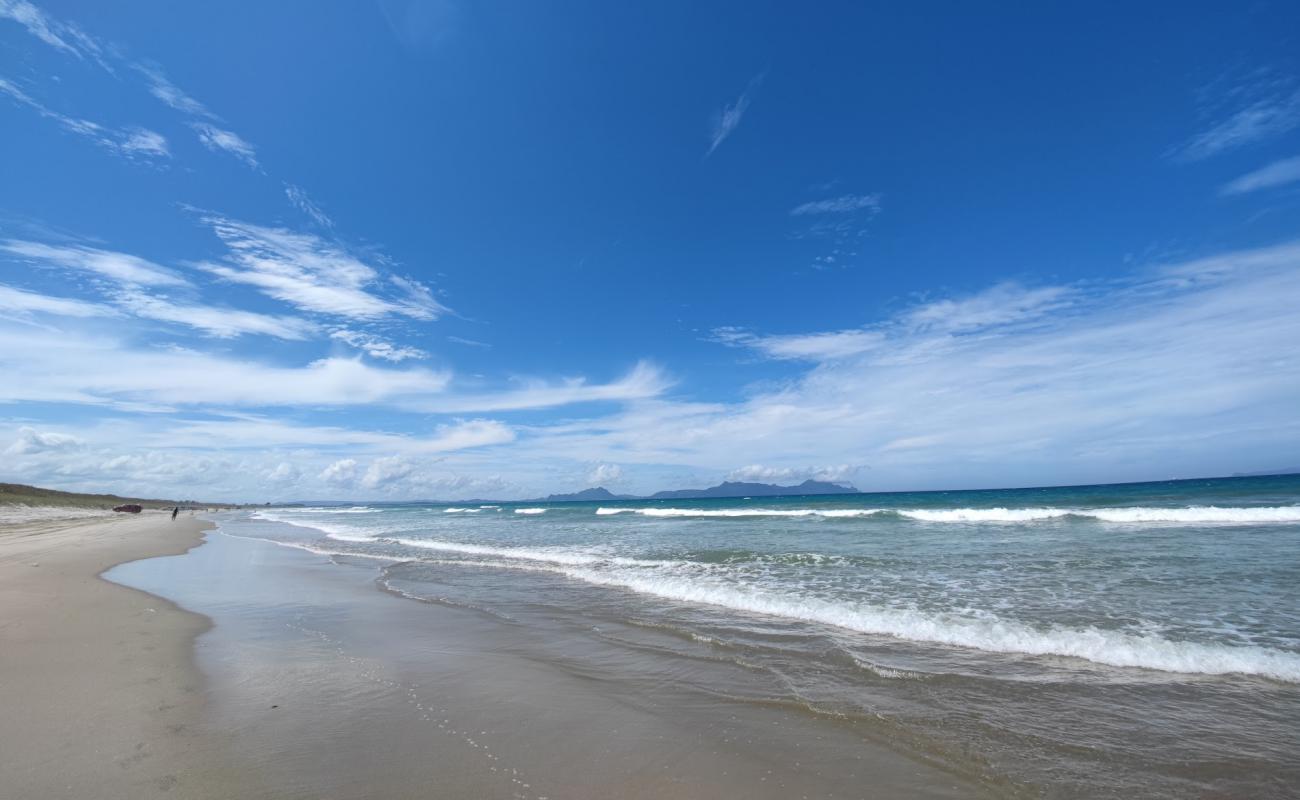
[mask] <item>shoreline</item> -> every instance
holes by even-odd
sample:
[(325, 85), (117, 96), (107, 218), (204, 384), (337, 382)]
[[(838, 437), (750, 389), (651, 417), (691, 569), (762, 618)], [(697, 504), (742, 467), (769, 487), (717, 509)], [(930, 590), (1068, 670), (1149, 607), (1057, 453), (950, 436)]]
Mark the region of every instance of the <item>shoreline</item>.
[(198, 661), (209, 682), (209, 724), (233, 736), (232, 758), (275, 797), (514, 798), (521, 800), (604, 798), (695, 800), (741, 796), (767, 799), (854, 797), (959, 798), (1021, 795), (996, 776), (955, 771), (891, 745), (870, 722), (825, 717), (797, 704), (752, 701), (755, 679), (748, 669), (726, 660), (665, 655), (653, 646), (628, 648), (613, 627), (593, 639), (588, 623), (558, 617), (540, 625), (461, 604), (419, 602), (381, 590), (374, 561), (347, 562), (274, 543), (226, 533), (182, 557), (137, 561), (115, 569), (110, 577), (211, 615), (216, 626), (199, 641)]
[(207, 685), (195, 658), (196, 639), (212, 627), (212, 621), (167, 599), (107, 579), (103, 574), (116, 566), (144, 559), (184, 554), (203, 544), (212, 523), (187, 516), (173, 521), (161, 511), (130, 517), (57, 518), (0, 527), (0, 706), (7, 710), (0, 722), (0, 781), (14, 797), (71, 798), (230, 797), (241, 780), (228, 754), (228, 737), (203, 725)]

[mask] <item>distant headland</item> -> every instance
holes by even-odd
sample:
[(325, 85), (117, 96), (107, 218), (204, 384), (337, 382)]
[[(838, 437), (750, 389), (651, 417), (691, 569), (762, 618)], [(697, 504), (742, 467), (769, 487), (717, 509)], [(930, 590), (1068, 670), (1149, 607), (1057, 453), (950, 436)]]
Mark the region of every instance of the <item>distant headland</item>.
[(554, 494), (521, 502), (576, 502), (642, 500), (718, 499), (725, 498), (856, 494), (860, 491), (853, 486), (807, 479), (801, 484), (790, 486), (748, 482), (726, 482), (703, 489), (685, 489), (660, 491), (648, 496), (621, 494), (615, 494), (603, 487), (595, 487), (572, 493)]

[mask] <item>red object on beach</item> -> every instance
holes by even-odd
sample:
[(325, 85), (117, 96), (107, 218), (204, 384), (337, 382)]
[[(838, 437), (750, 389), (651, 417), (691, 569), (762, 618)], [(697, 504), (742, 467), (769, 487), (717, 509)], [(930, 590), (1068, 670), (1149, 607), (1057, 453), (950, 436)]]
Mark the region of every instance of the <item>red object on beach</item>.
[(136, 504), (124, 504), (126, 505), (115, 506), (112, 510), (116, 512), (131, 513), (139, 513), (143, 510), (141, 506)]

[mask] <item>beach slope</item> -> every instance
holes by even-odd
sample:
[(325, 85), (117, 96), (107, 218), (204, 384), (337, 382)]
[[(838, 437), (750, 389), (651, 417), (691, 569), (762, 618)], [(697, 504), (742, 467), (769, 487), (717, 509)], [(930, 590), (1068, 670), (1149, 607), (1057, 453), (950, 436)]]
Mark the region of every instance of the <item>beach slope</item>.
[(183, 553), (201, 542), (206, 523), (186, 516), (173, 521), (164, 512), (146, 512), (140, 516), (81, 520), (48, 520), (0, 527), (0, 709), (0, 785), (6, 798), (78, 798), (221, 797), (238, 796), (222, 736), (202, 730), (198, 723), (204, 701), (203, 682), (193, 660), (193, 639), (211, 625), (206, 617), (184, 611), (163, 599), (103, 580), (99, 574), (116, 564), (148, 557)]

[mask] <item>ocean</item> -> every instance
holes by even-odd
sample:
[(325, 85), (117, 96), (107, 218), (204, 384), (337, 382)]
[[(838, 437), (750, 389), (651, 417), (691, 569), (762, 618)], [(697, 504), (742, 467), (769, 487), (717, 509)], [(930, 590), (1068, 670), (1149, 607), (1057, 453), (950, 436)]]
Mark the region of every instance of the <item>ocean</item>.
[[(623, 654), (592, 659), (591, 669), (610, 681), (638, 672), (637, 660), (655, 661), (657, 675), (680, 674), (693, 690), (746, 703), (781, 703), (829, 721), (854, 721), (879, 741), (1016, 793), (1062, 797), (1293, 797), (1300, 786), (1300, 475), (1076, 487), (654, 502), (442, 505), (420, 504), (273, 508), (218, 516), (222, 533), (309, 550), (339, 564), (376, 570), (376, 588), (418, 601), (475, 609), (488, 621), (558, 631), (535, 657), (580, 659), (585, 651)], [(746, 678), (718, 680), (731, 672), (662, 669), (675, 661), (736, 664)]]

